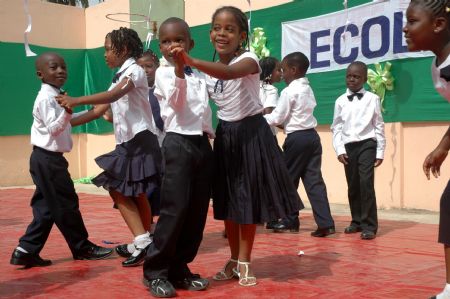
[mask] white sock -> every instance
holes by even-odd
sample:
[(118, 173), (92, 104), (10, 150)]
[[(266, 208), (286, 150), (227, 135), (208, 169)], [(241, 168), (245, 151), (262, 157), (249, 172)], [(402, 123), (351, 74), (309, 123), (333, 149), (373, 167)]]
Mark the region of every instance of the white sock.
[(136, 249), (134, 243), (129, 243), (131, 244), (127, 244), (127, 250), (129, 253), (133, 253)]
[(20, 251), (24, 253), (30, 253), (27, 251), (23, 248), (19, 246), (16, 248), (19, 252)]
[(436, 299), (450, 299), (450, 284), (448, 283), (447, 283), (443, 290), (440, 294), (436, 295)]
[(136, 236), (133, 243), (136, 248), (132, 255), (134, 257), (140, 254), (142, 250), (148, 246), (150, 243), (151, 245), (152, 240), (151, 240), (148, 232), (144, 233), (144, 234)]

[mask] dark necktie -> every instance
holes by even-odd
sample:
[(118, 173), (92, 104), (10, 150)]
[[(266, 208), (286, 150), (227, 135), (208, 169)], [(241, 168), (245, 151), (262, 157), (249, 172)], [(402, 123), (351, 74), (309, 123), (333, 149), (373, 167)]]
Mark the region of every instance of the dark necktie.
[(351, 101), (352, 101), (355, 95), (358, 99), (359, 100), (363, 97), (363, 93), (353, 93), (349, 95), (347, 95), (347, 96), (350, 102)]
[(136, 64), (134, 63), (131, 64), (124, 69), (122, 71), (115, 74), (112, 80), (112, 83), (116, 83), (119, 79), (120, 77), (130, 66)]
[(164, 129), (164, 123), (161, 117), (160, 112), (160, 108), (158, 100), (154, 94), (153, 91), (155, 90), (152, 88), (153, 89), (149, 89), (149, 97), (148, 97), (150, 105), (151, 105), (152, 114), (154, 119), (155, 124), (160, 131), (162, 132)]
[(447, 81), (448, 83), (450, 80), (450, 65), (449, 65), (445, 67), (440, 70), (440, 77)]
[(193, 73), (193, 71), (191, 67), (189, 66), (185, 66), (184, 69), (184, 73), (189, 76)]

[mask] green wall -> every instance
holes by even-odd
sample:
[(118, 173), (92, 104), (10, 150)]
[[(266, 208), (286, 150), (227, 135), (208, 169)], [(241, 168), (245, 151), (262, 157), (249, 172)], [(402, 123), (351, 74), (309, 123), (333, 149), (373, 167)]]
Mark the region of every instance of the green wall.
[[(406, 59), (392, 61), (392, 73), (395, 79), (395, 89), (385, 96), (385, 122), (403, 122), (446, 121), (450, 120), (450, 106), (433, 88), (430, 72), (431, 57), (418, 59)], [(22, 43), (0, 43), (0, 53), (2, 69), (0, 76), (0, 98), (3, 107), (0, 111), (0, 136), (29, 134), (32, 121), (31, 111), (40, 83), (35, 75), (34, 66), (35, 57), (25, 57)], [(51, 51), (59, 52), (66, 60), (69, 76), (65, 88), (71, 96), (78, 96), (107, 90), (114, 72), (105, 65), (103, 55), (103, 48), (91, 49), (54, 49), (36, 46), (31, 46), (36, 53)], [(271, 51), (271, 55), (280, 58), (281, 48), (281, 22), (295, 20), (333, 12), (342, 9), (342, 1), (320, 0), (300, 0), (295, 2), (252, 12), (252, 27), (264, 27), (268, 41), (267, 46)], [(320, 124), (331, 124), (335, 99), (345, 91), (345, 70), (308, 75), (318, 103), (315, 114)], [(212, 60), (213, 50), (209, 41), (209, 24), (192, 27), (192, 35), (196, 45), (191, 54), (195, 57)], [(97, 134), (112, 131), (112, 125), (102, 120), (97, 121), (75, 128), (74, 132), (87, 132)], [(353, 0), (351, 6), (362, 4), (371, 1)], [(152, 41), (151, 48), (159, 53), (157, 41)], [(285, 86), (279, 84), (280, 89)]]

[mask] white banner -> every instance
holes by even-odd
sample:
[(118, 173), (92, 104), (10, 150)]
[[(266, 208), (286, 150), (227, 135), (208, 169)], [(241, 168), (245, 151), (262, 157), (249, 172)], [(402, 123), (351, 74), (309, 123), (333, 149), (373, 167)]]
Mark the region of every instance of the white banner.
[(410, 0), (392, 0), (385, 2), (376, 2), (364, 4), (350, 9), (316, 17), (282, 23), (282, 56), (298, 51), (304, 53), (310, 60), (311, 65), (308, 73), (312, 73), (343, 69), (350, 63), (357, 60), (370, 64), (383, 61), (414, 57), (423, 57), (432, 55), (432, 52), (420, 52), (414, 53), (408, 52), (402, 30), (406, 20), (405, 13)]

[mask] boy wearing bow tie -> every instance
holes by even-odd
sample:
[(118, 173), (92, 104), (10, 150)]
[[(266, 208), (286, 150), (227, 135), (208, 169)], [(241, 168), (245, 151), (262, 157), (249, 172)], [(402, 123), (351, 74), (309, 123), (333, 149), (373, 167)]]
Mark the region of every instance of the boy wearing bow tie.
[(346, 74), (347, 91), (336, 100), (333, 121), (331, 128), (333, 135), (333, 143), (339, 162), (343, 163), (348, 186), (348, 195), (352, 219), (351, 224), (344, 229), (347, 234), (361, 232), (361, 239), (368, 240), (375, 239), (378, 227), (376, 200), (374, 185), (374, 167), (378, 167), (383, 161), (385, 147), (384, 124), (381, 111), (380, 97), (362, 88), (367, 79), (367, 67), (363, 62), (355, 61), (348, 66)]
[(166, 135), (162, 145), (164, 174), (161, 189), (160, 215), (155, 229), (153, 242), (148, 250), (144, 267), (144, 281), (153, 297), (176, 297), (175, 288), (191, 290), (205, 290), (209, 284), (208, 280), (192, 273), (188, 266), (195, 258), (202, 239), (211, 194), (213, 171), (213, 154), (209, 139), (214, 137), (212, 126), (212, 113), (208, 102), (209, 98), (204, 74), (186, 67), (180, 57), (172, 53), (174, 48), (182, 48), (187, 52), (193, 48), (194, 42), (191, 38), (189, 26), (183, 19), (172, 17), (163, 22), (159, 29), (159, 41), (161, 53), (164, 57), (159, 68), (156, 70), (154, 94), (161, 105), (161, 114)]

